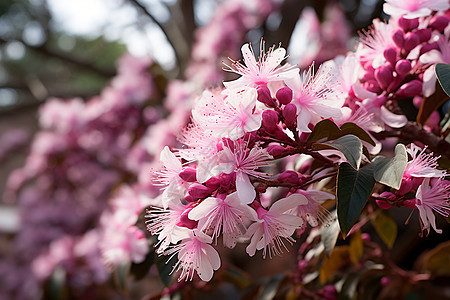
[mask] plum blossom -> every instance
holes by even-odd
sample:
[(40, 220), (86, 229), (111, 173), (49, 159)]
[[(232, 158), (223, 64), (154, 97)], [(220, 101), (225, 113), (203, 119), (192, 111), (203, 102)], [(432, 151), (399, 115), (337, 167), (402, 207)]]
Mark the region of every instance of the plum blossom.
[(291, 195), (292, 198), (297, 198), (303, 201), (306, 199), (307, 203), (298, 206), (295, 210), (296, 215), (300, 216), (305, 222), (307, 221), (311, 226), (315, 227), (322, 223), (328, 223), (328, 211), (320, 205), (330, 199), (335, 199), (335, 195), (322, 191), (311, 190), (307, 191), (301, 190), (297, 190), (296, 193)]
[(438, 165), (437, 161), (440, 157), (434, 157), (432, 153), (428, 154), (424, 151), (426, 151), (426, 147), (423, 149), (414, 144), (411, 144), (410, 148), (406, 151), (411, 155), (412, 159), (407, 164), (403, 174), (403, 178), (418, 177), (442, 177), (446, 175), (446, 171), (435, 169)]
[(299, 131), (307, 133), (311, 131), (308, 126), (309, 122), (315, 124), (323, 118), (339, 118), (341, 115), (341, 108), (344, 103), (344, 99), (340, 95), (341, 93), (333, 87), (338, 84), (330, 69), (325, 67), (320, 67), (316, 74), (314, 76), (313, 67), (312, 65), (308, 70), (304, 72), (302, 76), (298, 76), (292, 80), (286, 81), (286, 85), (293, 90), (294, 99), (292, 103), (296, 105), (298, 113), (297, 120), (297, 127)]
[(271, 259), (273, 254), (277, 255), (282, 252), (282, 248), (286, 248), (283, 238), (292, 244), (294, 240), (291, 236), (296, 229), (300, 228), (303, 224), (302, 218), (291, 214), (288, 212), (300, 205), (304, 205), (308, 203), (307, 197), (299, 197), (298, 194), (294, 194), (279, 200), (272, 205), (268, 211), (260, 206), (256, 209), (258, 216), (258, 221), (250, 225), (245, 235), (247, 238), (251, 238), (250, 244), (247, 246), (246, 251), (250, 256), (253, 256), (257, 250), (263, 249), (263, 255), (264, 259), (268, 254)]
[(268, 150), (256, 146), (249, 150), (247, 144), (244, 140), (238, 140), (234, 142), (229, 141), (225, 142), (223, 150), (219, 152), (219, 169), (223, 172), (229, 174), (235, 171), (236, 175), (236, 186), (237, 194), (243, 204), (250, 204), (256, 198), (256, 191), (249, 179), (249, 175), (259, 178), (267, 178), (268, 174), (262, 172), (257, 170), (258, 168), (271, 165), (269, 162), (274, 158), (266, 151)]
[(223, 199), (216, 197), (208, 197), (190, 211), (188, 215), (190, 219), (199, 221), (198, 228), (206, 232), (210, 229), (212, 229), (212, 239), (217, 238), (222, 231), (223, 235), (223, 242), (226, 247), (230, 248), (234, 248), (238, 237), (242, 236), (242, 229), (245, 229), (245, 221), (248, 220), (256, 221), (257, 219), (256, 212), (247, 205), (242, 204), (236, 192), (234, 192)]
[(182, 271), (177, 281), (187, 280), (186, 281), (192, 280), (195, 272), (197, 272), (198, 276), (204, 281), (210, 281), (213, 276), (214, 270), (218, 270), (221, 264), (220, 258), (216, 250), (210, 245), (213, 239), (199, 230), (190, 230), (186, 228), (180, 228), (177, 235), (177, 239), (174, 242), (182, 241), (178, 244), (173, 246), (164, 252), (165, 255), (171, 255), (171, 259), (177, 253), (178, 260), (172, 272)]
[(383, 9), (385, 13), (394, 17), (403, 15), (402, 16), (407, 19), (412, 19), (420, 17), (428, 16), (434, 11), (444, 11), (450, 8), (450, 4), (448, 0), (386, 0), (383, 6)]
[(245, 62), (245, 66), (238, 61), (233, 61), (231, 66), (226, 65), (225, 71), (228, 71), (236, 73), (243, 76), (233, 81), (223, 82), (226, 88), (225, 93), (229, 93), (241, 90), (246, 87), (255, 88), (261, 85), (266, 85), (271, 82), (287, 80), (294, 77), (298, 74), (299, 70), (297, 67), (288, 65), (279, 66), (282, 61), (286, 58), (286, 50), (281, 47), (277, 48), (271, 47), (267, 53), (264, 53), (264, 43), (262, 40), (261, 43), (260, 56), (258, 62), (255, 58), (253, 50), (249, 44), (245, 44), (240, 48)]
[(438, 233), (442, 233), (442, 230), (436, 228), (435, 217), (433, 210), (445, 217), (449, 217), (450, 213), (450, 186), (449, 182), (442, 179), (443, 178), (433, 179), (427, 176), (419, 187), (416, 193), (416, 202), (415, 204), (419, 212), (422, 230), (426, 230), (428, 235), (430, 231), (430, 225)]

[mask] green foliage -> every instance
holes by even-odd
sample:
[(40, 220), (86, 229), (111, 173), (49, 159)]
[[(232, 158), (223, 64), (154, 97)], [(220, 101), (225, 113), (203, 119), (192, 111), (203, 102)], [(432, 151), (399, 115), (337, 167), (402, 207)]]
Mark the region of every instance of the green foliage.
[(450, 96), (450, 64), (438, 63), (436, 66), (435, 71), (439, 82), (443, 89), (447, 95), (448, 96)]
[(419, 266), (419, 270), (423, 272), (428, 271), (434, 275), (443, 276), (450, 276), (450, 241), (448, 241), (438, 245), (438, 246), (431, 250), (423, 254), (418, 261), (420, 262)]
[(369, 143), (375, 146), (375, 143), (369, 135), (362, 129), (354, 123), (344, 123), (339, 129), (335, 123), (328, 119), (325, 119), (316, 124), (312, 132), (307, 141), (308, 145), (314, 142), (334, 140), (346, 135), (352, 134)]
[(391, 217), (385, 213), (379, 210), (371, 220), (372, 223), (379, 236), (389, 249), (392, 249), (397, 236), (397, 225), (395, 221)]
[(374, 166), (371, 164), (363, 167), (356, 171), (349, 163), (344, 162), (340, 164), (337, 179), (337, 211), (339, 224), (344, 237), (347, 235), (355, 222), (370, 196), (371, 196), (372, 190), (375, 184), (375, 180), (373, 174)]
[(64, 299), (64, 295), (66, 282), (66, 273), (64, 269), (60, 267), (56, 267), (46, 284), (45, 295), (45, 299), (53, 300), (57, 300)]
[(176, 257), (169, 260), (166, 259), (169, 259), (165, 256), (163, 257), (159, 257), (155, 258), (157, 269), (161, 279), (165, 286), (169, 286), (172, 280), (173, 274), (172, 272), (177, 261)]
[(343, 153), (343, 154), (350, 164), (354, 169), (358, 170), (361, 162), (363, 148), (360, 139), (354, 135), (351, 134), (340, 137), (332, 142), (314, 144), (313, 149), (317, 150), (326, 149), (330, 149), (330, 148), (338, 150)]
[(375, 165), (374, 172), (374, 176), (375, 180), (381, 183), (389, 186), (396, 189), (399, 189), (401, 184), (404, 170), (405, 170), (408, 159), (406, 148), (403, 144), (397, 144), (395, 148), (395, 154), (393, 158), (385, 158), (381, 156), (376, 157), (373, 162)]

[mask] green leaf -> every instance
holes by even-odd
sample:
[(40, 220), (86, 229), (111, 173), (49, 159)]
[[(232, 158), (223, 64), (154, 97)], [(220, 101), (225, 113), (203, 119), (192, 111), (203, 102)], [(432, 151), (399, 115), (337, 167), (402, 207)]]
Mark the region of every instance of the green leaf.
[(419, 267), (420, 271), (430, 271), (433, 275), (450, 276), (450, 241), (447, 241), (440, 244), (433, 249), (428, 251), (422, 255), (418, 260), (420, 263)]
[(355, 299), (356, 292), (357, 290), (358, 282), (361, 276), (361, 274), (359, 273), (354, 272), (350, 273), (345, 277), (344, 282), (338, 295), (338, 300), (351, 300)]
[(274, 299), (277, 293), (279, 287), (286, 275), (284, 274), (278, 274), (274, 276), (269, 278), (268, 282), (267, 282), (262, 286), (263, 288), (258, 297), (258, 299), (269, 300), (270, 300)]
[(64, 290), (66, 282), (66, 273), (64, 269), (59, 266), (54, 269), (54, 270), (52, 274), (47, 282), (45, 292), (44, 298), (46, 299), (53, 300), (57, 300), (64, 299), (66, 295), (64, 294)]
[(351, 134), (340, 137), (332, 142), (326, 143), (314, 144), (312, 149), (317, 150), (333, 148), (342, 152), (347, 160), (352, 166), (354, 169), (358, 170), (361, 162), (363, 147), (362, 149), (362, 144), (359, 138)]
[(436, 81), (435, 88), (435, 92), (431, 96), (424, 98), (419, 109), (416, 119), (418, 124), (425, 124), (433, 112), (443, 105), (449, 98), (444, 91), (441, 85)]
[(334, 211), (330, 213), (332, 218), (331, 222), (327, 224), (323, 224), (321, 228), (321, 240), (324, 246), (325, 252), (329, 257), (334, 248), (340, 231), (339, 226), (337, 219), (337, 214), (335, 209)]
[(132, 263), (130, 268), (130, 272), (133, 276), (135, 280), (140, 280), (145, 277), (148, 273), (155, 260), (155, 255), (154, 247), (151, 247), (151, 249), (146, 256), (143, 262), (139, 263), (140, 264)]
[(372, 190), (375, 184), (375, 180), (373, 176), (373, 164), (363, 167), (358, 171), (353, 168), (349, 163), (344, 162), (340, 164), (337, 179), (337, 210), (339, 225), (345, 238), (352, 227), (366, 203), (372, 192)]
[(157, 268), (161, 279), (165, 286), (169, 286), (173, 276), (172, 272), (177, 261), (177, 257), (173, 257), (167, 261), (167, 256), (163, 256), (165, 257), (159, 257), (155, 258)]
[(371, 221), (376, 231), (382, 240), (386, 245), (391, 250), (397, 237), (397, 225), (395, 221), (391, 217), (385, 213), (380, 210)]
[(122, 262), (118, 264), (113, 273), (115, 283), (118, 289), (118, 290), (122, 292), (122, 294), (127, 294), (127, 279), (130, 269), (130, 263), (128, 262)]
[(448, 96), (450, 96), (450, 64), (438, 63), (435, 68), (436, 75), (440, 84), (447, 95)]
[(359, 266), (360, 264), (360, 259), (363, 255), (364, 247), (361, 232), (359, 229), (358, 231), (351, 235), (349, 254), (351, 260), (355, 266)]
[(373, 162), (375, 165), (374, 172), (374, 176), (375, 180), (381, 183), (389, 186), (395, 189), (399, 189), (401, 185), (404, 170), (405, 170), (408, 159), (406, 148), (403, 144), (397, 144), (395, 148), (395, 153), (394, 158), (385, 158), (380, 156), (375, 158)]
[(350, 122), (344, 124), (339, 128), (335, 123), (328, 119), (326, 119), (317, 123), (314, 128), (307, 141), (307, 145), (318, 141), (325, 141), (338, 139), (340, 137), (350, 134), (352, 134), (369, 143), (375, 146), (375, 143), (371, 137), (361, 128), (355, 124)]

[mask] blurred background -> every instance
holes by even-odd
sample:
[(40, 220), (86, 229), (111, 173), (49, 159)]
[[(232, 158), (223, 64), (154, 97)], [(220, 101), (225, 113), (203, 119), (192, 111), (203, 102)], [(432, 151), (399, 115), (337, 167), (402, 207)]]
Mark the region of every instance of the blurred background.
[[(317, 64), (353, 49), (358, 30), (368, 27), (374, 18), (382, 18), (382, 0), (309, 0), (253, 0), (247, 1), (177, 0), (1, 0), (0, 5), (0, 196), (0, 254), (2, 258), (0, 269), (0, 299), (36, 299), (50, 297), (48, 282), (63, 278), (68, 285), (63, 294), (69, 299), (109, 299), (120, 296), (104, 287), (110, 272), (127, 255), (128, 261), (142, 261), (121, 249), (120, 255), (108, 252), (121, 242), (107, 248), (97, 245), (110, 238), (108, 228), (122, 206), (121, 198), (146, 198), (137, 204), (126, 235), (134, 225), (145, 235), (142, 211), (158, 193), (150, 185), (150, 170), (158, 165), (159, 152), (163, 146), (176, 144), (175, 134), (187, 123), (191, 99), (206, 87), (216, 86), (233, 75), (222, 71), (222, 62), (242, 57), (239, 50), (243, 43), (252, 42), (256, 54), (262, 36), (267, 47), (280, 44), (288, 50), (290, 63), (297, 64), (304, 70), (313, 60)], [(143, 246), (141, 256), (152, 252)], [(161, 283), (155, 283), (154, 291), (162, 288)], [(106, 267), (94, 265), (103, 261)]]

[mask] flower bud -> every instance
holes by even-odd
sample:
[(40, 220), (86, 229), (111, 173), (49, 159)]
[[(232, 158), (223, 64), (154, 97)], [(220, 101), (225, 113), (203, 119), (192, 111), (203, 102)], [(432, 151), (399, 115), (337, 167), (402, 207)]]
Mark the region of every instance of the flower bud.
[(401, 86), (398, 90), (396, 94), (398, 97), (407, 98), (408, 98), (419, 95), (422, 93), (422, 82), (418, 80), (413, 80), (411, 81), (406, 83)]
[(278, 125), (278, 115), (275, 111), (271, 110), (265, 110), (262, 115), (262, 126), (269, 132), (273, 132), (278, 128), (277, 123)]
[(297, 117), (297, 108), (294, 104), (290, 103), (284, 107), (284, 108), (282, 113), (285, 120), (285, 122), (286, 126), (291, 127), (295, 126), (295, 124)]
[(184, 199), (188, 202), (193, 202), (198, 201), (192, 197), (192, 196), (187, 193), (184, 197)]
[(437, 42), (432, 42), (434, 43), (429, 43), (422, 45), (420, 50), (419, 55), (421, 55), (434, 49), (439, 49), (439, 46)]
[(192, 209), (192, 207), (189, 207), (182, 213), (179, 220), (176, 224), (177, 226), (184, 227), (191, 229), (193, 229), (197, 227), (198, 221), (195, 221), (188, 218), (188, 215), (189, 213)]
[(416, 208), (416, 200), (414, 199), (408, 199), (403, 201), (403, 205), (408, 208), (412, 209)]
[(418, 18), (412, 19), (407, 19), (403, 17), (401, 17), (398, 19), (398, 23), (401, 28), (406, 32), (406, 31), (410, 31), (418, 27), (419, 23), (419, 22)]
[(213, 190), (217, 189), (219, 187), (220, 183), (220, 182), (219, 178), (215, 177), (211, 177), (211, 178), (207, 180), (204, 184), (209, 188)]
[(380, 282), (382, 286), (386, 286), (392, 281), (387, 277), (385, 276), (381, 278)]
[(400, 195), (404, 195), (411, 191), (412, 187), (411, 177), (406, 178), (404, 177), (403, 176), (402, 182), (400, 187), (396, 193), (396, 194)]
[(449, 22), (449, 18), (446, 16), (440, 15), (436, 15), (430, 20), (429, 27), (430, 27), (435, 30), (442, 32), (444, 31), (447, 26)]
[(415, 30), (415, 34), (419, 37), (420, 43), (424, 43), (429, 41), (431, 37), (432, 33), (433, 32), (429, 29), (420, 29), (416, 31)]
[(385, 65), (376, 69), (374, 75), (375, 73), (375, 78), (382, 89), (385, 90), (393, 80), (393, 68), (389, 65)]
[(377, 107), (379, 107), (383, 106), (386, 102), (386, 96), (382, 95), (380, 95), (376, 97), (372, 100), (372, 104)]
[(195, 182), (196, 180), (196, 169), (187, 167), (182, 169), (179, 174), (178, 174), (181, 179), (187, 182)]
[(395, 48), (391, 47), (390, 47), (386, 49), (385, 49), (383, 53), (384, 56), (386, 60), (392, 64), (395, 64), (397, 57), (397, 50)]
[(398, 29), (394, 31), (392, 35), (392, 39), (397, 47), (402, 48), (403, 48), (404, 42), (404, 35), (402, 30)]
[(297, 172), (290, 170), (284, 170), (278, 177), (278, 181), (283, 182), (285, 182), (293, 184), (298, 184), (299, 182), (299, 178)]
[(420, 44), (420, 40), (419, 36), (415, 33), (411, 32), (408, 32), (405, 36), (403, 48), (404, 49), (409, 52), (410, 51)]
[(364, 88), (369, 91), (378, 94), (380, 94), (382, 91), (377, 81), (373, 80), (369, 80), (364, 84)]
[(194, 199), (201, 199), (210, 196), (212, 189), (211, 189), (204, 185), (197, 183), (193, 183), (188, 189), (188, 194)]
[(278, 144), (270, 144), (267, 149), (268, 153), (273, 156), (276, 157), (280, 155), (284, 152), (285, 148), (281, 146)]
[(257, 89), (257, 100), (263, 103), (267, 106), (270, 107), (274, 107), (275, 105), (275, 103), (271, 95), (270, 91), (266, 85), (260, 85)]
[(219, 177), (220, 181), (220, 185), (223, 187), (228, 187), (232, 184), (231, 183), (235, 181), (235, 174), (234, 172), (230, 174), (222, 173)]
[(391, 208), (392, 205), (387, 202), (383, 200), (377, 199), (376, 202), (379, 207), (386, 210), (387, 209)]
[(292, 100), (293, 94), (292, 90), (288, 87), (282, 87), (284, 88), (280, 88), (276, 93), (276, 97), (281, 104), (285, 105), (289, 104)]
[(408, 60), (404, 59), (402, 59), (397, 62), (395, 66), (395, 69), (398, 74), (403, 76), (410, 72), (411, 68), (411, 64)]

